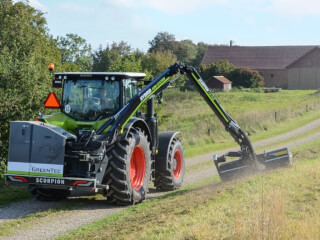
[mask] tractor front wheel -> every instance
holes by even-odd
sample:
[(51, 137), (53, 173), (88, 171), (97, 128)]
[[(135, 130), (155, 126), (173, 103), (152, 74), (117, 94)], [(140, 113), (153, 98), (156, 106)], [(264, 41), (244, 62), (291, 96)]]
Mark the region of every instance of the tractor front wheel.
[(126, 138), (122, 141), (116, 142), (115, 147), (108, 153), (109, 161), (104, 180), (107, 185), (109, 185), (109, 189), (106, 193), (107, 199), (110, 202), (115, 202), (122, 205), (129, 205), (141, 202), (145, 199), (148, 188), (150, 178), (151, 166), (151, 156), (150, 143), (147, 137), (143, 131), (136, 129), (131, 129)]

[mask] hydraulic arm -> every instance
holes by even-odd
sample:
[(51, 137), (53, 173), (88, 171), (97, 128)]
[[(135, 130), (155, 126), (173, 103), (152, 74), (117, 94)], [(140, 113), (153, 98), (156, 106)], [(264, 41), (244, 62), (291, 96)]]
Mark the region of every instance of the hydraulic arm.
[[(191, 66), (186, 65), (182, 63), (176, 63), (168, 68), (146, 86), (135, 96), (116, 114), (111, 118), (97, 130), (96, 135), (101, 135), (96, 139), (99, 141), (104, 141), (108, 145), (113, 144), (116, 140), (118, 135), (122, 133), (126, 124), (139, 108), (144, 103), (151, 97), (165, 89), (184, 74), (193, 82), (197, 89), (219, 119), (226, 129), (240, 146), (240, 150), (237, 152), (229, 152), (219, 157), (214, 156), (214, 162), (222, 179), (228, 179), (233, 176), (251, 171), (256, 171), (270, 166), (287, 165), (291, 161), (289, 152), (287, 148), (281, 149), (258, 155), (256, 155), (248, 137), (238, 125), (224, 109), (219, 103), (196, 70)], [(240, 159), (229, 162), (227, 161), (226, 157), (236, 157)], [(107, 134), (103, 135), (102, 132), (109, 127)]]

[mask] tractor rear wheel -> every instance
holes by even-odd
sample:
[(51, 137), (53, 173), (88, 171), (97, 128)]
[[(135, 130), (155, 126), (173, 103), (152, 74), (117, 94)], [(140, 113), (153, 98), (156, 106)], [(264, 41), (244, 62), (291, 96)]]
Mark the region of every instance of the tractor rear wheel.
[(131, 205), (140, 202), (144, 200), (147, 192), (150, 178), (151, 166), (151, 156), (150, 143), (147, 137), (143, 131), (136, 129), (131, 129), (126, 138), (122, 141), (116, 142), (114, 147), (108, 154), (109, 161), (104, 180), (105, 184), (109, 185), (109, 189), (106, 193), (107, 200), (112, 203), (114, 202), (123, 205)]
[(49, 189), (43, 188), (29, 187), (29, 190), (32, 196), (37, 199), (41, 201), (57, 201), (65, 199), (69, 196), (71, 192), (69, 190), (59, 189)]
[(155, 181), (155, 187), (158, 189), (167, 191), (177, 189), (181, 187), (183, 181), (185, 169), (185, 164), (184, 151), (183, 146), (180, 140), (176, 138), (173, 138), (169, 146), (169, 150), (168, 157), (162, 158), (166, 161), (156, 162)]

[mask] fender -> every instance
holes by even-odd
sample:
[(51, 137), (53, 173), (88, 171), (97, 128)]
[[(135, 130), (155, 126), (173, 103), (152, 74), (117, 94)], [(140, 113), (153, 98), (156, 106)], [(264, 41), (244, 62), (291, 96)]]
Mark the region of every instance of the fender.
[(156, 153), (156, 169), (163, 170), (163, 171), (168, 170), (168, 166), (166, 166), (166, 169), (160, 169), (163, 168), (163, 164), (157, 164), (163, 161), (167, 161), (165, 160), (168, 159), (169, 151), (169, 147), (172, 141), (180, 132), (178, 131), (166, 131), (168, 132), (163, 132), (159, 133), (159, 147), (158, 149), (159, 151), (157, 155)]
[(125, 139), (127, 136), (131, 128), (139, 128), (145, 131), (145, 132), (150, 140), (153, 141), (149, 127), (146, 122), (142, 119), (134, 117), (133, 118), (132, 117), (126, 125), (125, 125), (123, 133), (119, 136), (119, 140), (121, 141)]

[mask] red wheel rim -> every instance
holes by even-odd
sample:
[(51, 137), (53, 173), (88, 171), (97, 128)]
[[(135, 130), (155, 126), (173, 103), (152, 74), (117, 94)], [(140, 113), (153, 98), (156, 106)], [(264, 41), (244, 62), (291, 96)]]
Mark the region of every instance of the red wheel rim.
[(140, 146), (136, 146), (133, 151), (131, 156), (130, 163), (130, 167), (129, 172), (131, 185), (134, 190), (138, 190), (143, 186), (145, 175), (146, 162), (143, 148)]
[(175, 179), (179, 179), (180, 175), (181, 175), (182, 167), (182, 155), (180, 151), (181, 150), (177, 150), (174, 155), (174, 162), (173, 171), (173, 175)]

